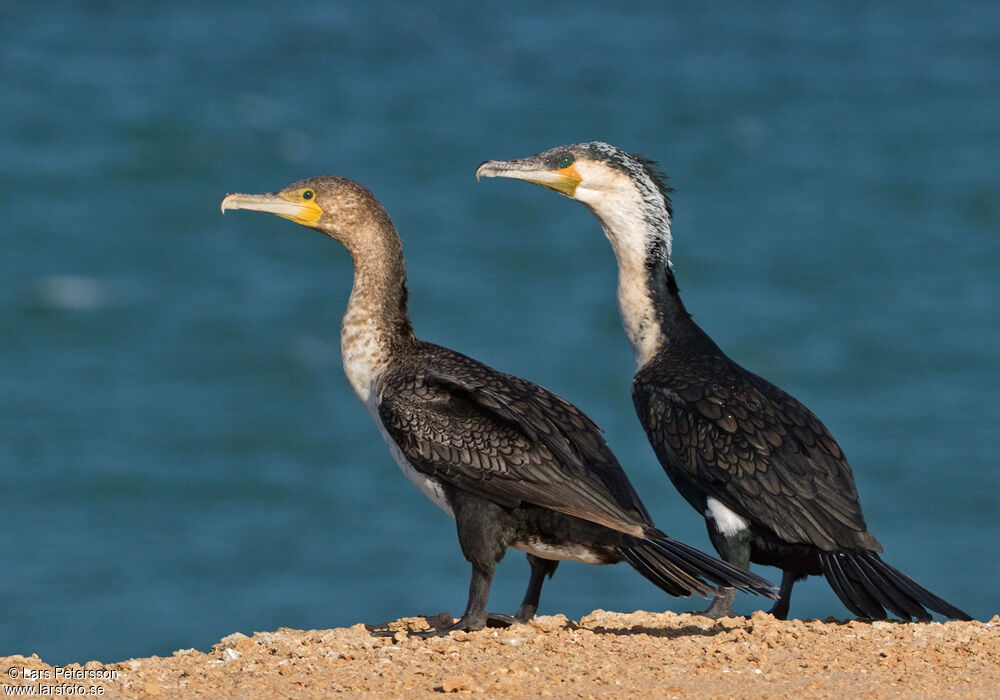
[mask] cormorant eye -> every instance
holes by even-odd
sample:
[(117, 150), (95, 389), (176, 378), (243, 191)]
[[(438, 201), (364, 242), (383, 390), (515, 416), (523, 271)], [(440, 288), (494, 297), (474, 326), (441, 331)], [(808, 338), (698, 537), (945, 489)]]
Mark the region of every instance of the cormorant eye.
[(313, 199), (315, 194), (312, 189), (306, 189), (302, 194), (302, 199), (308, 201)]
[(568, 154), (562, 156), (559, 161), (559, 168), (566, 168), (573, 164), (574, 158)]

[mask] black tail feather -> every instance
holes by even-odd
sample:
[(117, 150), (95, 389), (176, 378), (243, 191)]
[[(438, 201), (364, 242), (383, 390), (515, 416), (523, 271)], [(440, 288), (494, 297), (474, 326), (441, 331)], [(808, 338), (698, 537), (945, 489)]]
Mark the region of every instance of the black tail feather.
[(708, 579), (718, 586), (736, 588), (744, 592), (764, 595), (777, 600), (777, 586), (766, 579), (714, 557), (681, 542), (667, 538), (652, 541), (652, 546), (670, 556), (680, 558), (701, 575)]
[(970, 616), (927, 590), (871, 552), (824, 552), (819, 555), (820, 562), (824, 575), (839, 598), (852, 613), (863, 619), (886, 619), (888, 610), (907, 622), (911, 620), (930, 621), (932, 611), (951, 619), (972, 620)]
[(921, 586), (898, 570), (884, 562), (876, 554), (867, 554), (866, 558), (872, 563), (876, 563), (887, 576), (897, 584), (907, 590), (917, 603), (948, 618), (969, 621), (974, 619), (966, 613)]
[(848, 593), (850, 586), (845, 587), (840, 574), (840, 566), (835, 566), (835, 562), (829, 562), (820, 554), (821, 565), (825, 576), (831, 587), (837, 596), (852, 614), (862, 618), (866, 617), (865, 611), (858, 607), (853, 598)]
[(870, 563), (866, 557), (857, 557), (854, 561), (867, 575), (870, 580), (877, 586), (882, 593), (881, 602), (887, 609), (902, 619), (908, 621), (912, 618), (927, 622), (930, 618), (925, 609), (910, 595), (904, 591), (902, 595), (893, 596), (894, 586), (890, 580)]
[(666, 575), (658, 571), (655, 565), (631, 548), (623, 547), (619, 550), (628, 562), (641, 574), (670, 595), (677, 597), (686, 597), (692, 592), (689, 588), (679, 585)]
[(864, 581), (859, 579), (852, 559), (848, 558), (841, 559), (834, 556), (831, 560), (831, 565), (840, 582), (843, 589), (856, 605), (855, 610), (862, 611), (861, 617), (874, 620), (883, 620), (887, 618), (887, 613), (880, 603), (874, 599)]
[(636, 539), (629, 547), (620, 547), (619, 551), (634, 568), (659, 587), (671, 595), (684, 598), (694, 593), (706, 598), (720, 594), (719, 587), (731, 587), (776, 598), (776, 585), (748, 571), (740, 569), (675, 540), (664, 537), (655, 539), (648, 538)]

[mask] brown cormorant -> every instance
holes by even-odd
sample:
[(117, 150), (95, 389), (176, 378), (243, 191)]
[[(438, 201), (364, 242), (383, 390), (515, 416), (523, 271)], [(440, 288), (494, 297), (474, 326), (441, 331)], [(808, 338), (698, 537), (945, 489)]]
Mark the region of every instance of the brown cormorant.
[[(559, 561), (569, 559), (598, 565), (624, 561), (672, 596), (719, 593), (715, 586), (732, 587), (776, 597), (768, 581), (664, 536), (656, 527), (595, 424), (575, 406), (533, 383), (492, 369), (461, 354), (415, 338), (408, 314), (405, 267), (400, 240), (387, 212), (369, 190), (350, 179), (328, 176), (300, 181), (270, 194), (230, 194), (222, 201), (222, 209), (247, 209), (272, 213), (327, 235), (345, 245), (353, 261), (354, 282), (340, 334), (344, 370), (357, 397), (367, 406), (400, 468), (432, 501), (456, 519), (460, 547), (473, 568), (467, 607), (461, 619), (438, 633), (528, 620), (535, 614), (544, 577), (553, 575)], [(510, 546), (526, 552), (531, 569), (528, 590), (515, 618), (485, 613), (495, 566)]]
[[(929, 609), (950, 618), (971, 618), (880, 559), (881, 546), (865, 525), (851, 467), (827, 429), (805, 406), (779, 388), (733, 362), (690, 317), (680, 298), (671, 263), (671, 190), (653, 162), (600, 141), (556, 148), (521, 160), (483, 162), (476, 177), (507, 177), (531, 182), (582, 202), (595, 214), (611, 244), (618, 263), (618, 299), (622, 321), (639, 366), (633, 382), (633, 399), (640, 421), (667, 475), (686, 500), (705, 517), (711, 541), (724, 560), (744, 568), (753, 562), (783, 569), (780, 598), (771, 611), (778, 619), (787, 617), (793, 583), (809, 575), (824, 575), (845, 606), (860, 618), (884, 619), (888, 610), (903, 619), (930, 620)], [(730, 615), (735, 589), (717, 596), (705, 614), (715, 617)]]

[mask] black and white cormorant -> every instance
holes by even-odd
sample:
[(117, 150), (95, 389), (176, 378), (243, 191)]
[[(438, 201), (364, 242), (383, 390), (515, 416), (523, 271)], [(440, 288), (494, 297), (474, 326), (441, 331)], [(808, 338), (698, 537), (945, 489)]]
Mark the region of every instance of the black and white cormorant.
[[(353, 261), (354, 281), (341, 332), (342, 365), (353, 390), (372, 415), (399, 467), (432, 501), (456, 519), (459, 543), (473, 570), (467, 607), (461, 619), (438, 633), (529, 620), (535, 614), (544, 577), (553, 575), (559, 561), (569, 559), (597, 565), (626, 561), (657, 586), (674, 596), (717, 593), (716, 585), (775, 596), (770, 582), (666, 537), (654, 524), (596, 425), (575, 406), (533, 383), (492, 369), (461, 354), (415, 338), (408, 314), (405, 267), (400, 240), (387, 212), (369, 190), (349, 179), (328, 176), (300, 181), (270, 194), (230, 194), (222, 201), (222, 209), (247, 209), (272, 213), (328, 235), (346, 247)], [(495, 566), (510, 546), (526, 552), (531, 568), (527, 592), (515, 618), (487, 615), (486, 606)]]
[[(685, 499), (706, 518), (710, 539), (724, 560), (746, 569), (751, 561), (783, 569), (780, 599), (770, 612), (781, 619), (787, 617), (793, 583), (809, 575), (824, 575), (845, 606), (860, 618), (885, 619), (888, 610), (903, 619), (930, 620), (929, 609), (950, 618), (971, 619), (966, 615), (880, 559), (881, 546), (865, 525), (853, 475), (846, 458), (824, 425), (800, 401), (730, 360), (688, 314), (680, 298), (671, 263), (671, 190), (653, 162), (602, 142), (563, 146), (517, 161), (487, 161), (479, 166), (476, 177), (505, 177), (523, 180), (555, 191), (585, 204), (595, 214), (612, 246), (619, 267), (618, 298), (622, 321), (639, 366), (633, 382), (633, 400), (640, 420), (665, 472)], [(729, 590), (715, 598), (706, 613), (716, 618), (730, 614), (736, 590)]]

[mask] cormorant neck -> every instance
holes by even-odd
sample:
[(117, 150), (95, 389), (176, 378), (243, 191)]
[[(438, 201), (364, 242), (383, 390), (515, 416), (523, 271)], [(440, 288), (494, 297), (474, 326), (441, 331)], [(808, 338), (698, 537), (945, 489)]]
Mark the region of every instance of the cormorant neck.
[(670, 260), (671, 243), (670, 218), (665, 202), (644, 200), (634, 191), (604, 198), (587, 204), (593, 210), (613, 248), (619, 268), (618, 299), (623, 326), (636, 358), (638, 367), (643, 366), (674, 339), (683, 326), (692, 322), (680, 299)]
[(406, 286), (406, 275), (401, 243), (394, 227), (387, 219), (372, 226), (370, 231), (356, 231), (347, 247), (352, 257), (354, 272), (353, 286), (341, 328), (341, 348), (345, 373), (355, 392), (364, 403), (369, 402), (375, 380), (388, 363), (393, 352), (413, 338), (413, 332), (407, 309), (408, 294)]

